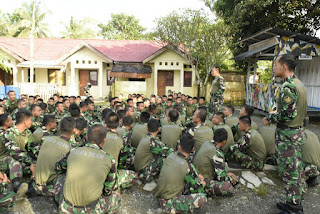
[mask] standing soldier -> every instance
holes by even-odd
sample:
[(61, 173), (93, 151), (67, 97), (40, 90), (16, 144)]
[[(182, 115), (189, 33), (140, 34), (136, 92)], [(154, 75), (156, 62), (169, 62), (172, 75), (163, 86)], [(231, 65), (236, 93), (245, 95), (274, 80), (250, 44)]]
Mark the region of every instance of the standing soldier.
[(281, 88), (277, 102), (277, 112), (269, 114), (264, 120), (273, 123), (277, 123), (275, 138), (276, 144), (276, 155), (279, 173), (285, 182), (286, 198), (286, 203), (279, 202), (277, 205), (279, 209), (283, 210), (283, 213), (303, 213), (303, 209), (301, 202), (305, 186), (304, 172), (302, 158), (301, 146), (303, 145), (304, 135), (303, 121), (307, 113), (307, 92), (305, 87), (303, 84), (294, 74), (297, 63), (295, 57), (291, 55), (286, 54), (281, 56), (277, 57), (274, 67), (274, 71), (275, 77), (279, 77), (283, 80), (283, 84)]
[(210, 111), (210, 112), (214, 113), (217, 112), (222, 111), (222, 105), (224, 101), (224, 97), (223, 94), (225, 90), (225, 84), (224, 79), (220, 74), (220, 69), (218, 66), (214, 66), (211, 73), (214, 78), (213, 83), (212, 81), (211, 92)]

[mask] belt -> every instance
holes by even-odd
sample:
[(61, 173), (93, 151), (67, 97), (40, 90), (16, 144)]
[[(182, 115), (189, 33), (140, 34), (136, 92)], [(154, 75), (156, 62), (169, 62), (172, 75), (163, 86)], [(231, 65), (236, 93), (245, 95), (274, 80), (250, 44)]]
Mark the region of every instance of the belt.
[(282, 129), (298, 129), (302, 128), (302, 126), (296, 127), (290, 127), (284, 124), (278, 123), (277, 124), (277, 128)]
[(74, 205), (70, 202), (64, 198), (64, 200), (68, 206), (70, 206), (74, 208), (83, 208), (81, 209), (90, 208), (95, 209), (96, 206), (100, 198), (99, 198), (96, 200), (84, 206), (76, 206)]

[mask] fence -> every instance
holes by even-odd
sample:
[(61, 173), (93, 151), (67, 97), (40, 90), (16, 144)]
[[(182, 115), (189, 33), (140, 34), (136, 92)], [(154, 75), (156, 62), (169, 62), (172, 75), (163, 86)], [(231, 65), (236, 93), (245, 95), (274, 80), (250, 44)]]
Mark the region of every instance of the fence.
[(18, 87), (20, 88), (20, 92), (21, 94), (34, 95), (40, 95), (40, 97), (46, 101), (47, 100), (54, 94), (65, 95), (66, 93), (66, 86), (56, 85), (58, 84), (46, 83), (18, 83)]

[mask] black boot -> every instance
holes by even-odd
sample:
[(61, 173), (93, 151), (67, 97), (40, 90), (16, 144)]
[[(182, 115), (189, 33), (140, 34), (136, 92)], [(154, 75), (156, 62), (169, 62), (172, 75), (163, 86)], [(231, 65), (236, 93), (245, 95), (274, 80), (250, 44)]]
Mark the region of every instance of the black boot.
[(313, 187), (318, 185), (319, 183), (319, 181), (318, 176), (314, 176), (316, 177), (310, 177), (306, 182), (308, 185), (308, 187)]
[(28, 198), (33, 197), (38, 195), (32, 184), (32, 181), (31, 181), (28, 186), (28, 190), (27, 190), (26, 194)]
[(28, 189), (28, 184), (26, 183), (21, 183), (21, 178), (16, 178), (12, 180), (13, 191), (16, 193), (16, 198), (18, 199), (22, 197), (27, 193)]
[(282, 210), (283, 211), (279, 214), (303, 214), (304, 212), (303, 213), (303, 208), (301, 204), (299, 205), (292, 204), (287, 202), (287, 203), (278, 202), (277, 205), (278, 208)]

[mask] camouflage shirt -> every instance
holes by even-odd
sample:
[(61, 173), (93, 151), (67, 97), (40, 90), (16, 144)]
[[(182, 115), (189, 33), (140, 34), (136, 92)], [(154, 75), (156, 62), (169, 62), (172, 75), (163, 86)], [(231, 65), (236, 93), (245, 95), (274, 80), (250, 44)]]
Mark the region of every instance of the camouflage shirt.
[(219, 75), (220, 76), (215, 77), (215, 78), (212, 83), (211, 92), (211, 96), (217, 97), (221, 97), (223, 94), (225, 90), (225, 82), (223, 77)]
[(19, 99), (16, 99), (13, 103), (11, 100), (7, 100), (7, 101), (4, 105), (4, 111), (7, 113), (12, 114), (12, 112), (18, 107), (17, 100)]
[(239, 142), (235, 142), (235, 144), (230, 147), (230, 151), (232, 151), (232, 152), (236, 149), (237, 149), (242, 152), (246, 152), (244, 151), (249, 147), (251, 135), (251, 128), (249, 131), (245, 133), (245, 135), (240, 138)]
[[(8, 150), (11, 157), (16, 160), (27, 165), (28, 166), (32, 164), (32, 160), (31, 158), (25, 150), (25, 144), (26, 144), (31, 133), (28, 129), (23, 132), (20, 134), (17, 128), (15, 126), (13, 127), (8, 129), (4, 134), (4, 144), (5, 146)], [(16, 139), (21, 136), (21, 139)]]
[[(53, 133), (47, 130), (45, 126), (42, 126), (41, 129), (36, 129), (34, 133), (33, 138), (29, 138), (29, 139), (25, 147), (29, 155), (35, 160), (37, 160), (41, 146), (44, 141), (46, 137), (54, 135), (53, 134)], [(41, 134), (40, 132), (42, 132), (42, 135), (41, 140), (37, 139), (39, 134), (40, 136)]]
[(43, 116), (39, 116), (41, 117), (32, 117), (32, 121), (30, 129), (31, 132), (33, 132), (38, 128), (42, 126), (43, 118)]
[(214, 141), (210, 141), (215, 145), (216, 149), (216, 154), (213, 156), (212, 161), (214, 169), (214, 175), (213, 179), (221, 182), (230, 181), (232, 181), (232, 177), (231, 179), (227, 174), (228, 169), (228, 165), (225, 161), (225, 156), (222, 150), (216, 145)]
[(120, 151), (119, 156), (119, 161), (118, 168), (121, 169), (125, 169), (133, 165), (134, 157), (136, 149), (136, 148), (132, 146), (131, 141), (132, 131), (127, 131), (129, 130), (125, 129), (125, 132), (122, 137), (123, 141), (123, 146)]

